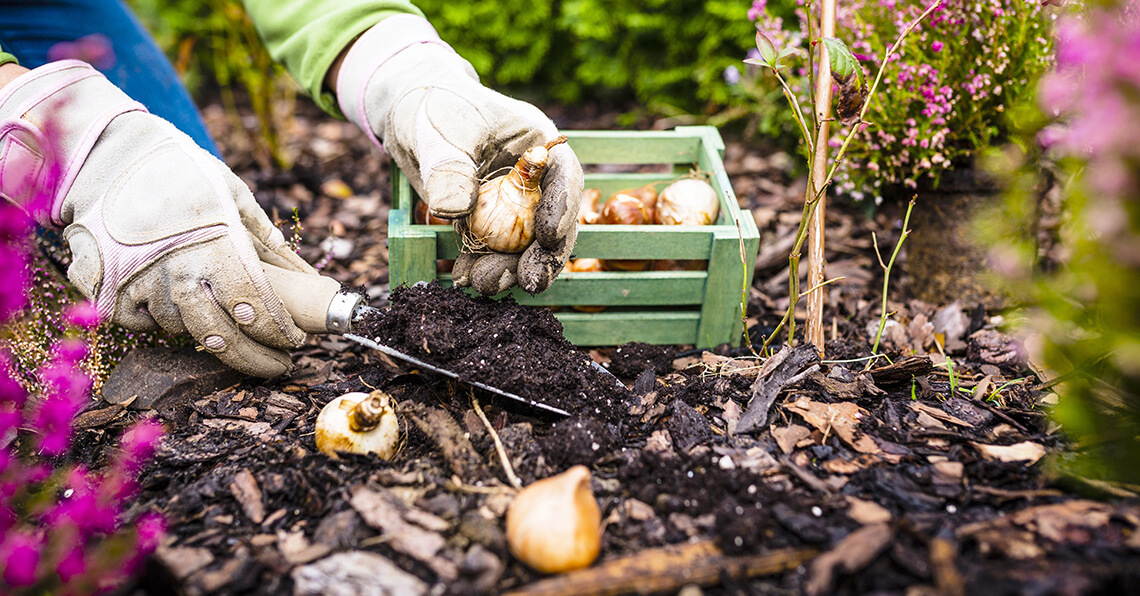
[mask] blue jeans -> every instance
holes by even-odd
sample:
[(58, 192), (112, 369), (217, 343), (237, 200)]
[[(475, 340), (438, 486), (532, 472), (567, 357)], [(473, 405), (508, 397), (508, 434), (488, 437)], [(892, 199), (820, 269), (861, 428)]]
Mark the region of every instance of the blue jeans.
[(69, 42), (93, 34), (103, 34), (110, 40), (114, 55), (114, 62), (108, 66), (98, 65), (109, 80), (153, 113), (169, 121), (192, 138), (202, 147), (220, 158), (221, 154), (207, 130), (193, 101), (168, 59), (121, 0), (0, 0), (0, 47), (17, 58), (23, 67), (34, 68), (49, 62), (49, 49), (61, 42)]

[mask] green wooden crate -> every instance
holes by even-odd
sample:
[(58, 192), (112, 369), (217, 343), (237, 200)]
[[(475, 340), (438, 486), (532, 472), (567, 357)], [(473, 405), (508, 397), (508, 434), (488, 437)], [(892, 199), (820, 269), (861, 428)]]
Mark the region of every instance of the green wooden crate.
[[(716, 224), (705, 226), (668, 226), (580, 225), (573, 258), (707, 260), (705, 271), (588, 272), (562, 272), (546, 292), (533, 297), (515, 288), (511, 293), (519, 303), (555, 307), (566, 338), (578, 346), (619, 345), (628, 342), (709, 347), (741, 340), (741, 295), (743, 283), (749, 284), (760, 238), (752, 216), (740, 209), (722, 164), (723, 142), (715, 127), (694, 126), (665, 131), (563, 131), (586, 171), (585, 186), (601, 189), (603, 200), (617, 190), (674, 179), (695, 168), (712, 174), (710, 182), (720, 197), (720, 215)], [(449, 274), (437, 274), (437, 260), (455, 259), (459, 249), (451, 226), (414, 224), (413, 211), (417, 197), (404, 176), (394, 167), (393, 207), (389, 217), (390, 282), (392, 287), (439, 278), (446, 286), (452, 282)], [(606, 306), (602, 312), (590, 313), (573, 310), (573, 306)], [(649, 169), (653, 172), (610, 173), (610, 171)], [(741, 240), (748, 266), (741, 263)]]

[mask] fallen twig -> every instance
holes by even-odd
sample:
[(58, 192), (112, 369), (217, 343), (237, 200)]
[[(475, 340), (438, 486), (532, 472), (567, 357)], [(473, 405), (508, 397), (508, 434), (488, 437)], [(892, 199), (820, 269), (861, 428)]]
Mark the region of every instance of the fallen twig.
[(517, 489), (521, 489), (522, 485), (521, 481), (515, 473), (499, 436), (484, 413), (477, 398), (475, 398), (472, 391), (471, 399), (474, 410), (490, 434), (504, 470), (510, 484)]
[(711, 540), (696, 543), (669, 546), (645, 550), (633, 555), (604, 561), (596, 566), (536, 581), (507, 594), (519, 596), (567, 596), (571, 595), (598, 596), (629, 594), (674, 593), (686, 585), (712, 585), (727, 579), (739, 580), (778, 573), (798, 567), (815, 555), (816, 551), (808, 549), (784, 549), (757, 555), (725, 556)]

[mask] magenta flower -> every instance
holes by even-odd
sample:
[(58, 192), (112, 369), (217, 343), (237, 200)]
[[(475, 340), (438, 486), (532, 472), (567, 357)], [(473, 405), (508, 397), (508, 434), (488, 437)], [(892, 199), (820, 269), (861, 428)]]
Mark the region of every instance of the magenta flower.
[(86, 300), (78, 303), (69, 308), (66, 314), (66, 319), (69, 324), (84, 329), (93, 329), (99, 325), (100, 319), (97, 309), (93, 302)]
[(116, 59), (110, 39), (104, 34), (92, 34), (80, 38), (72, 42), (59, 42), (48, 49), (48, 61), (54, 61), (66, 59), (74, 59), (87, 62), (99, 70), (106, 71), (115, 66)]
[(4, 541), (0, 546), (0, 560), (4, 564), (3, 579), (9, 585), (15, 587), (23, 587), (33, 585), (36, 581), (37, 575), (36, 571), (39, 563), (41, 543), (37, 538), (22, 532), (13, 532), (7, 534)]
[[(0, 292), (0, 322), (9, 320), (16, 313), (25, 308), (27, 301), (25, 289), (28, 284), (27, 258), (19, 251), (7, 246), (0, 246), (0, 286), (6, 290)], [(10, 209), (5, 213), (0, 213), (0, 217), (6, 217), (15, 209)]]
[(85, 549), (83, 544), (78, 544), (67, 552), (59, 562), (56, 567), (56, 572), (60, 578), (64, 583), (68, 583), (73, 579), (82, 575), (86, 572), (87, 567), (85, 555)]
[(136, 520), (135, 525), (138, 537), (137, 549), (142, 553), (148, 554), (156, 549), (167, 531), (165, 519), (160, 514), (153, 512), (149, 512), (142, 515)]
[(74, 367), (86, 357), (88, 352), (88, 348), (86, 342), (80, 339), (68, 338), (57, 343), (55, 347), (55, 353), (56, 361), (63, 365)]
[(164, 431), (162, 426), (159, 422), (152, 420), (144, 420), (135, 424), (123, 433), (121, 440), (121, 469), (127, 474), (132, 476), (136, 474), (143, 463), (152, 457), (157, 448)]
[(937, 40), (931, 43), (931, 50), (934, 52), (941, 52), (944, 46), (943, 42)]

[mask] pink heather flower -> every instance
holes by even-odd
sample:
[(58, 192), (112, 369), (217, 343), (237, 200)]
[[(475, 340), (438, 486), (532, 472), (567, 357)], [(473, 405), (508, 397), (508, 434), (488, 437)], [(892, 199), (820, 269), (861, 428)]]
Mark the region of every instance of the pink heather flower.
[(100, 34), (92, 34), (78, 39), (72, 42), (60, 42), (49, 48), (47, 56), (49, 61), (54, 61), (66, 59), (74, 59), (87, 62), (99, 70), (106, 71), (115, 66), (116, 59), (110, 39), (106, 35)]
[(88, 347), (85, 341), (73, 338), (69, 338), (60, 341), (55, 346), (55, 351), (56, 361), (61, 364), (74, 367), (86, 357), (88, 352)]
[(746, 14), (749, 21), (755, 21), (765, 12), (767, 0), (753, 0), (752, 5)]
[(118, 528), (117, 516), (112, 505), (101, 501), (93, 486), (85, 468), (78, 466), (68, 472), (64, 497), (50, 510), (44, 516), (44, 522), (53, 525), (68, 524), (76, 530), (79, 536), (85, 537), (97, 534), (110, 534)]
[(59, 455), (66, 451), (70, 444), (71, 426), (73, 418), (79, 411), (85, 400), (92, 381), (80, 372), (66, 366), (53, 365), (40, 372), (42, 379), (49, 391), (34, 415), (33, 425), (40, 433), (40, 448), (48, 456)]
[[(27, 257), (20, 251), (10, 246), (0, 246), (0, 288), (4, 288), (0, 293), (0, 322), (7, 321), (16, 313), (22, 310), (27, 304), (26, 288), (29, 281), (27, 267)], [(8, 213), (1, 213), (0, 217), (6, 216)]]
[(0, 404), (10, 404), (17, 409), (22, 408), (26, 400), (27, 393), (23, 388), (12, 376), (10, 372), (11, 369), (7, 359), (3, 354), (0, 354)]
[(21, 532), (14, 532), (6, 534), (4, 542), (0, 546), (0, 560), (4, 564), (3, 579), (9, 585), (15, 587), (31, 586), (36, 582), (37, 576), (36, 570), (39, 563), (41, 542), (34, 537)]
[(58, 563), (56, 567), (56, 571), (63, 583), (67, 583), (86, 572), (87, 566), (85, 556), (85, 549), (83, 544), (79, 544), (67, 552), (67, 553)]
[(138, 542), (136, 547), (140, 554), (148, 554), (156, 549), (167, 531), (166, 522), (161, 514), (154, 512), (148, 512), (140, 516), (134, 523), (138, 537)]
[(937, 41), (932, 42), (931, 46), (931, 50), (935, 52), (940, 52), (944, 46), (943, 42), (935, 40)]
[(75, 326), (88, 330), (93, 329), (99, 325), (100, 319), (98, 312), (93, 302), (89, 301), (82, 301), (69, 308), (66, 314), (66, 319), (69, 324)]
[(135, 424), (124, 433), (121, 439), (120, 446), (122, 459), (121, 464), (124, 472), (132, 476), (137, 473), (142, 464), (152, 457), (157, 448), (164, 431), (162, 426), (159, 422), (152, 420), (144, 420)]

